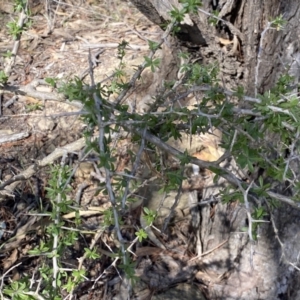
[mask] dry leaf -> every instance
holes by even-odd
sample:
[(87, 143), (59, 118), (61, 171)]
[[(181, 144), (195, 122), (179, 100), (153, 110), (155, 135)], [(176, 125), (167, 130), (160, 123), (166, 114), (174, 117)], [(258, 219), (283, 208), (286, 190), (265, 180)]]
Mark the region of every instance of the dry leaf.
[(224, 39), (219, 37), (218, 40), (219, 43), (226, 46), (231, 44), (234, 42), (229, 40), (230, 39)]
[(155, 247), (140, 247), (142, 248), (137, 248), (136, 252), (134, 253), (138, 256), (143, 256), (154, 255), (158, 255), (165, 250), (163, 250), (163, 249)]
[(17, 261), (18, 257), (18, 250), (16, 249), (14, 249), (9, 257), (5, 259), (3, 263), (3, 267), (4, 271), (8, 269)]

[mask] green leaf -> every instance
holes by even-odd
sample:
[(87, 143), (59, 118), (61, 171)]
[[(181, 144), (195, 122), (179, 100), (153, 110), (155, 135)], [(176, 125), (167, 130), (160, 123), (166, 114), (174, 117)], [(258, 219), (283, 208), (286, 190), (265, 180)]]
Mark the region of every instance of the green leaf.
[(271, 26), (277, 30), (277, 31), (282, 30), (285, 25), (286, 25), (287, 21), (283, 19), (283, 16), (281, 15), (277, 17), (271, 21)]
[(259, 180), (260, 187), (263, 187), (263, 177), (261, 176), (260, 175)]
[(49, 78), (45, 78), (45, 82), (49, 84), (50, 86), (55, 87), (56, 87), (56, 84), (58, 80), (57, 78), (51, 78), (47, 77)]
[(147, 233), (143, 230), (145, 229), (140, 229), (139, 231), (134, 234), (138, 237), (139, 242), (141, 242), (148, 237)]
[(154, 59), (154, 60), (146, 56), (144, 56), (145, 61), (146, 63), (145, 62), (145, 67), (150, 67), (151, 71), (154, 72), (156, 68), (158, 68), (160, 63), (160, 59), (158, 58)]
[(2, 69), (0, 72), (0, 84), (2, 84), (2, 85), (7, 83), (8, 77), (4, 71)]
[(100, 256), (97, 252), (96, 254), (96, 249), (91, 250), (88, 248), (84, 248), (85, 254), (87, 258), (95, 259), (100, 257)]
[(162, 48), (161, 47), (160, 45), (159, 47), (159, 43), (154, 41), (148, 40), (148, 44), (151, 51), (155, 51)]
[(244, 87), (242, 86), (238, 86), (235, 91), (234, 90), (233, 96), (235, 96), (240, 100), (242, 100), (244, 96)]
[(191, 159), (189, 154), (187, 150), (185, 150), (183, 154), (179, 156), (180, 164), (183, 166), (189, 164)]
[[(219, 13), (219, 11), (218, 10), (214, 10), (211, 12), (213, 16), (209, 17), (208, 22), (209, 24), (213, 26), (217, 26), (217, 25), (219, 22), (218, 18), (214, 18), (217, 17), (218, 17)], [(213, 17), (214, 16), (216, 17)]]
[(187, 13), (196, 13), (198, 8), (198, 7), (202, 6), (202, 2), (199, 0), (180, 0), (179, 2), (181, 3), (184, 8), (184, 11)]
[(144, 212), (143, 218), (144, 218), (148, 226), (152, 224), (154, 221), (157, 215), (158, 214), (154, 211), (149, 209), (150, 208), (145, 207), (143, 208)]
[(171, 18), (178, 23), (180, 23), (184, 20), (184, 16), (186, 12), (183, 8), (183, 10), (179, 10), (178, 8), (174, 7), (172, 7), (172, 10), (170, 12)]

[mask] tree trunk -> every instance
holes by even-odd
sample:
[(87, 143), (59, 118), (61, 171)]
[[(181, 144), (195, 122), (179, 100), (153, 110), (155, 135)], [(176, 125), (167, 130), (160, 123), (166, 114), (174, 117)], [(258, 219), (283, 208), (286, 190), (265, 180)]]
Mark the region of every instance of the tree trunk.
[[(293, 0), (281, 1), (267, 1), (255, 0), (250, 2), (245, 0), (241, 1), (236, 0), (219, 1), (204, 1), (198, 14), (190, 15), (187, 21), (181, 25), (182, 29), (178, 37), (200, 46), (200, 50), (204, 63), (217, 62), (221, 68), (221, 72), (225, 81), (226, 87), (230, 88), (240, 85), (244, 86), (249, 96), (254, 95), (256, 90), (261, 93), (273, 86), (279, 74), (293, 63), (293, 56), (298, 58), (299, 44), (297, 38), (300, 32), (298, 21), (300, 4)], [(170, 19), (168, 12), (173, 6), (181, 8), (177, 0), (150, 0), (146, 1), (132, 0), (130, 1), (151, 21), (159, 25)], [(272, 29), (265, 31), (270, 20), (282, 15), (288, 23), (284, 30), (279, 31)], [(209, 17), (206, 13), (211, 13), (216, 9), (220, 11), (218, 17), (227, 22), (219, 22), (217, 27), (211, 25), (208, 21)], [(239, 44), (237, 51), (230, 51), (230, 47), (237, 38)], [(229, 40), (233, 43), (225, 47)], [(212, 5), (216, 2), (216, 6)]]
[[(226, 89), (232, 89), (242, 85), (248, 96), (255, 96), (259, 93), (264, 93), (274, 86), (279, 75), (286, 71), (295, 77), (295, 84), (298, 84), (300, 58), (299, 45), (300, 28), (299, 24), (300, 14), (300, 2), (292, 0), (249, 0), (204, 0), (197, 14), (187, 15), (181, 26), (181, 30), (178, 35), (178, 39), (187, 47), (196, 48), (201, 55), (203, 64), (216, 63), (220, 66), (220, 77)], [(274, 214), (274, 225), (271, 221), (260, 226), (257, 244), (251, 244), (246, 233), (241, 232), (242, 228), (247, 226), (247, 218), (243, 205), (233, 204), (219, 204), (215, 206), (204, 206), (201, 210), (201, 235), (203, 252), (213, 249), (228, 239), (228, 243), (210, 254), (202, 258), (202, 263), (205, 267), (205, 272), (213, 279), (207, 286), (210, 299), (300, 299), (300, 273), (291, 263), (297, 265), (300, 246), (300, 224), (299, 211), (283, 204)], [(179, 7), (178, 0), (130, 0), (151, 21), (161, 26), (164, 21), (170, 19), (168, 12), (174, 6)], [(280, 31), (270, 27), (269, 21), (281, 15), (287, 22), (286, 26)], [(209, 23), (209, 14), (218, 9), (221, 20), (215, 27)], [(277, 236), (274, 232), (275, 224), (279, 231)], [(281, 239), (283, 245), (279, 245), (277, 237)]]

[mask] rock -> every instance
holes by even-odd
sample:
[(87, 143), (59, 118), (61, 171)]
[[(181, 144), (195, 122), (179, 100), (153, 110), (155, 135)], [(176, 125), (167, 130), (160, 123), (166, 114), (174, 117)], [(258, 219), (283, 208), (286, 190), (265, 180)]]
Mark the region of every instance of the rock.
[(44, 147), (44, 150), (47, 155), (48, 155), (53, 152), (56, 148), (56, 145), (54, 143), (50, 142), (51, 143), (47, 143), (46, 147)]
[(37, 124), (40, 130), (43, 131), (51, 131), (53, 130), (55, 126), (55, 122), (51, 119), (45, 117), (41, 119)]
[[(172, 191), (168, 193), (165, 198), (163, 193), (159, 193), (159, 191), (154, 191), (151, 196), (148, 200), (145, 206), (154, 211), (157, 211), (157, 217), (154, 224), (160, 227), (168, 216), (170, 214), (172, 205), (174, 204), (176, 196), (177, 196), (177, 191)], [(189, 207), (189, 193), (182, 193), (178, 202), (178, 204), (175, 209), (175, 211), (176, 215), (183, 216), (183, 211), (187, 208)]]
[(75, 173), (75, 177), (82, 178), (82, 179), (86, 179), (90, 178), (90, 173), (94, 171), (94, 168), (93, 163), (89, 162), (81, 162), (78, 167)]
[(44, 132), (47, 131), (52, 131), (54, 128), (56, 124), (55, 123), (52, 119), (45, 117), (41, 115), (41, 117), (35, 118), (29, 118), (27, 121), (28, 125), (35, 131), (37, 129)]

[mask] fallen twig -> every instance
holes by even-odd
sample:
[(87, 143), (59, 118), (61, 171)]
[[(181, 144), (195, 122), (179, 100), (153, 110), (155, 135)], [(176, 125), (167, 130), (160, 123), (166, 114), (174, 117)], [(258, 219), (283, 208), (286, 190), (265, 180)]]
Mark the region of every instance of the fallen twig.
[[(120, 45), (117, 43), (108, 43), (90, 44), (89, 43), (84, 45), (81, 47), (90, 49), (97, 48), (116, 48)], [(149, 48), (149, 46), (136, 45), (132, 44), (128, 44), (126, 47), (126, 49), (139, 50), (148, 50)], [(78, 36), (77, 38), (79, 38)]]
[(3, 135), (0, 136), (0, 144), (17, 141), (28, 137), (31, 134), (28, 132), (21, 132), (19, 133), (15, 133)]

